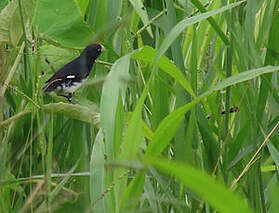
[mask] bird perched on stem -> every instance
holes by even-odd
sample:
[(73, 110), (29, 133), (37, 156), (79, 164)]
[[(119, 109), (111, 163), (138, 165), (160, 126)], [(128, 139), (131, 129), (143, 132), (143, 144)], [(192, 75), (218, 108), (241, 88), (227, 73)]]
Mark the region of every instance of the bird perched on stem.
[(62, 68), (52, 75), (50, 79), (46, 81), (47, 85), (42, 90), (47, 93), (54, 91), (60, 96), (63, 96), (67, 98), (69, 102), (72, 102), (72, 97), (74, 92), (87, 80), (95, 61), (99, 56), (105, 49), (104, 49), (103, 45), (99, 44), (93, 44), (87, 46), (83, 51), (80, 56), (75, 59), (64, 66)]

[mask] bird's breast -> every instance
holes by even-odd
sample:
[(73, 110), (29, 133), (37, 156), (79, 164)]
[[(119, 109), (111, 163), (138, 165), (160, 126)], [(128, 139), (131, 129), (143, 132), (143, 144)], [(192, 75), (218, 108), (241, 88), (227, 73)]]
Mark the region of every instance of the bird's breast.
[(77, 81), (69, 80), (63, 83), (62, 84), (61, 86), (63, 87), (62, 91), (68, 93), (72, 93), (74, 92), (87, 81), (88, 77), (79, 81)]

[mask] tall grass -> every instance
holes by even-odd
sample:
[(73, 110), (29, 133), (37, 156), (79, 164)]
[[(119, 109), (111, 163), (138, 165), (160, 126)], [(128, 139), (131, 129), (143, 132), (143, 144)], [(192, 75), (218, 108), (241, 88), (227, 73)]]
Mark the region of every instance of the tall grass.
[[(192, 212), (277, 212), (279, 191), (277, 169), (279, 165), (278, 138), (279, 113), (278, 82), (279, 30), (278, 18), (279, 0), (242, 1), (172, 0), (159, 1), (155, 0), (76, 0), (18, 0), (6, 1), (0, 2), (0, 147), (0, 212)], [(45, 80), (61, 67), (76, 57), (86, 45), (95, 42), (101, 42), (106, 49), (94, 66), (88, 82), (76, 92), (73, 98), (74, 104), (69, 104), (65, 98), (50, 94), (43, 94), (42, 89)]]

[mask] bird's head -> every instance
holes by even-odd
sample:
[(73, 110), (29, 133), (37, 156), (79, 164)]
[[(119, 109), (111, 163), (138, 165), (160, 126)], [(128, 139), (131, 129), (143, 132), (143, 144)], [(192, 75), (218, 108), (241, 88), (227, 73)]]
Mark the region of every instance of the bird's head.
[(89, 45), (85, 48), (83, 52), (86, 54), (87, 58), (88, 58), (88, 57), (93, 59), (94, 60), (105, 50), (104, 46), (100, 44), (92, 44), (90, 45)]

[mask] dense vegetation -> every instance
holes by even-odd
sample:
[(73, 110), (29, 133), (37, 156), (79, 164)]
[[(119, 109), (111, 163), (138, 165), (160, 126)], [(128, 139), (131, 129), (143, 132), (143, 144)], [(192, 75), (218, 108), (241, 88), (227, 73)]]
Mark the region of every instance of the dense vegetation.
[[(163, 0), (11, 0), (0, 0), (0, 204), (0, 212), (163, 212), (278, 212), (279, 187), (278, 183), (279, 149), (278, 141), (279, 109), (278, 63), (279, 55), (279, 0)], [(75, 93), (73, 100), (76, 104), (69, 104), (65, 98), (52, 94), (44, 94), (42, 90), (44, 83), (54, 72), (79, 55), (81, 50), (87, 45), (96, 42), (102, 43), (106, 49), (95, 65), (87, 83)]]

